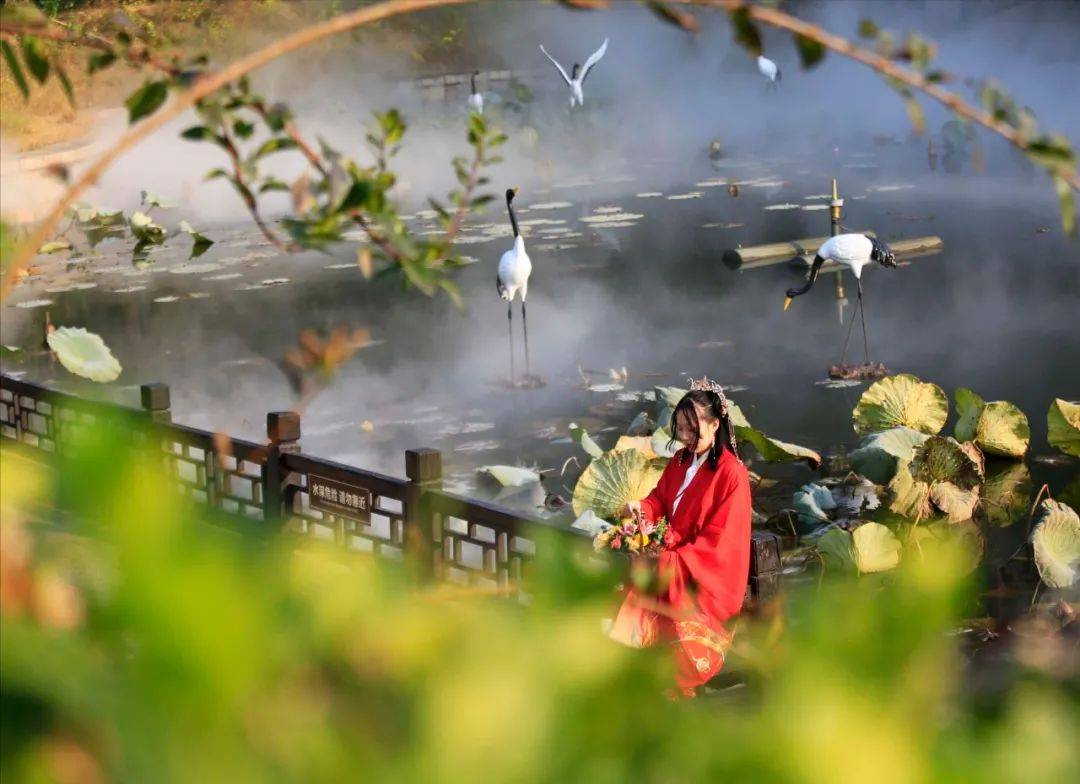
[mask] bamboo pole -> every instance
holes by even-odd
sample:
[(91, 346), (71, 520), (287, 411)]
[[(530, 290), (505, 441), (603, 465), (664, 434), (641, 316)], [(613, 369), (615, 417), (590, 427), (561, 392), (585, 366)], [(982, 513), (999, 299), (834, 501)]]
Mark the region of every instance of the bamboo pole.
[[(800, 259), (809, 266), (818, 248), (827, 238), (823, 237), (784, 243), (725, 251), (723, 262), (730, 268), (744, 270), (758, 268)], [(935, 254), (943, 248), (943, 241), (939, 236), (927, 236), (900, 240), (889, 243), (889, 247), (901, 261)], [(837, 263), (827, 262), (821, 266), (821, 273), (842, 268)], [(764, 248), (783, 248), (783, 252), (766, 255), (757, 252)], [(749, 260), (742, 260), (747, 258), (746, 253), (750, 252)]]

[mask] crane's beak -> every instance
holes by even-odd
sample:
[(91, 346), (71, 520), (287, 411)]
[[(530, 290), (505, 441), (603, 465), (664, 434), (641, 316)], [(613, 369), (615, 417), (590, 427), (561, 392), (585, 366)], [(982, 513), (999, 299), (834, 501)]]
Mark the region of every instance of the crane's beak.
[(786, 311), (792, 303), (793, 299), (792, 297), (788, 296), (789, 297), (785, 297), (784, 305), (783, 307), (784, 311)]
[(520, 188), (519, 187), (515, 187), (512, 189), (515, 195), (519, 192)]

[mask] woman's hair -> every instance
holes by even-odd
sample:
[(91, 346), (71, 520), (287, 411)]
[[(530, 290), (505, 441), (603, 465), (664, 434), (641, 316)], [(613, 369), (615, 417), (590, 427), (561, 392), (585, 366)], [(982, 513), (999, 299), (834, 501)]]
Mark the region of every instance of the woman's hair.
[(673, 411), (671, 425), (673, 436), (668, 445), (670, 450), (678, 439), (674, 436), (677, 432), (678, 417), (681, 412), (696, 434), (700, 432), (699, 419), (699, 410), (707, 422), (720, 421), (720, 426), (709, 450), (709, 464), (711, 469), (715, 470), (724, 449), (728, 449), (738, 458), (738, 454), (734, 431), (727, 408), (726, 401), (719, 393), (709, 390), (691, 390), (683, 396)]

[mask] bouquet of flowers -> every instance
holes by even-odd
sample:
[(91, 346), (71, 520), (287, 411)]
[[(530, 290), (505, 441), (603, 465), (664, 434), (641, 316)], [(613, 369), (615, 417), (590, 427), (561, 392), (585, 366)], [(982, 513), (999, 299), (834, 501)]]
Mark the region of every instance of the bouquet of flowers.
[(604, 528), (594, 537), (593, 546), (597, 552), (608, 549), (636, 554), (655, 555), (662, 551), (668, 543), (669, 537), (667, 518), (661, 518), (654, 522), (648, 521), (641, 517), (636, 517)]

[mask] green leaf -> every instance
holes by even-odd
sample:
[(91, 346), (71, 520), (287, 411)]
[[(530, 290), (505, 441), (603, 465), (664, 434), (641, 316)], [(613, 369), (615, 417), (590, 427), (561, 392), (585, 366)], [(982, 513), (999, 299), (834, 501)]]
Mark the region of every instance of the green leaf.
[(583, 428), (574, 423), (570, 423), (569, 428), (569, 433), (572, 440), (592, 458), (599, 458), (603, 453), (603, 451)]
[(909, 374), (900, 374), (881, 379), (869, 387), (862, 395), (853, 412), (855, 430), (860, 436), (901, 426), (908, 427), (933, 435), (941, 431), (948, 416), (948, 401), (943, 391), (935, 384), (923, 382)]
[(0, 51), (2, 51), (4, 59), (20, 92), (25, 100), (29, 98), (29, 87), (24, 74), (13, 49), (6, 40), (0, 40)]
[(877, 484), (887, 484), (895, 474), (899, 460), (911, 461), (916, 448), (920, 446), (929, 438), (927, 434), (911, 428), (900, 426), (867, 436), (861, 443), (859, 448), (853, 451), (849, 456), (855, 471)]
[(241, 139), (245, 140), (251, 137), (255, 128), (253, 124), (244, 120), (236, 120), (233, 124), (233, 132)]
[(755, 24), (751, 19), (748, 8), (744, 6), (729, 12), (729, 18), (732, 25), (736, 42), (754, 56), (760, 56), (763, 51), (761, 36)]
[(89, 76), (112, 65), (116, 60), (116, 54), (110, 50), (105, 52), (99, 52), (94, 54), (89, 57), (87, 69)]
[(1063, 231), (1068, 237), (1075, 237), (1077, 233), (1077, 212), (1074, 193), (1069, 183), (1063, 177), (1054, 176), (1053, 181), (1059, 200)]
[(70, 372), (81, 377), (100, 383), (112, 382), (120, 375), (122, 368), (100, 336), (89, 332), (83, 328), (60, 327), (47, 334), (47, 343), (64, 367)]
[(909, 91), (901, 94), (910, 121), (915, 132), (921, 136), (925, 130), (925, 116), (922, 106), (914, 95)]
[(1048, 411), (1047, 416), (1048, 441), (1051, 446), (1060, 450), (1065, 453), (1080, 458), (1080, 403), (1057, 398), (1053, 401)]
[(263, 142), (252, 155), (249, 160), (253, 162), (273, 153), (297, 148), (297, 143), (292, 139), (288, 137), (274, 137)]
[(635, 448), (626, 450), (608, 452), (593, 460), (581, 475), (573, 492), (573, 507), (575, 515), (580, 516), (588, 508), (604, 519), (613, 520), (618, 517), (622, 509), (628, 502), (641, 500), (651, 492), (659, 480), (661, 470)]
[(198, 141), (212, 139), (216, 136), (209, 127), (201, 125), (196, 125), (188, 128), (181, 132), (181, 137), (187, 140)]
[(781, 462), (804, 461), (814, 470), (821, 465), (821, 457), (819, 453), (808, 448), (782, 441), (768, 436), (755, 428), (743, 426), (734, 426), (737, 439), (751, 443), (766, 462)]
[(852, 534), (846, 530), (834, 527), (830, 529), (818, 538), (816, 545), (818, 551), (826, 568), (842, 571), (856, 571), (856, 554)]
[(799, 53), (803, 68), (809, 70), (819, 63), (825, 56), (826, 50), (823, 44), (818, 41), (799, 34), (795, 35), (795, 42)]
[(878, 25), (870, 19), (865, 18), (859, 21), (858, 30), (859, 36), (865, 38), (876, 38), (880, 31)]
[(48, 56), (41, 40), (33, 36), (24, 35), (21, 42), (23, 57), (27, 68), (40, 85), (47, 80), (50, 66)]
[(1061, 589), (1070, 588), (1080, 579), (1080, 518), (1071, 507), (1048, 498), (1040, 505), (1038, 518), (1031, 538), (1036, 563), (1042, 581), (1048, 586)]
[(201, 257), (215, 242), (196, 230), (186, 221), (180, 221), (179, 226), (180, 230), (188, 235), (192, 238), (193, 242), (192, 248), (188, 260)]
[(156, 111), (166, 100), (168, 93), (168, 83), (164, 80), (148, 81), (125, 100), (125, 105), (128, 109), (129, 123), (133, 124)]
[(48, 17), (37, 7), (31, 3), (12, 3), (0, 5), (0, 21), (13, 26), (22, 27), (39, 27), (47, 25), (49, 21)]

